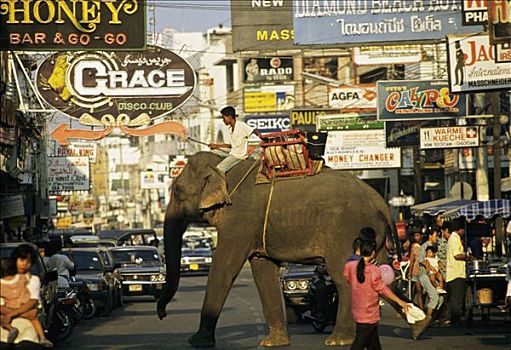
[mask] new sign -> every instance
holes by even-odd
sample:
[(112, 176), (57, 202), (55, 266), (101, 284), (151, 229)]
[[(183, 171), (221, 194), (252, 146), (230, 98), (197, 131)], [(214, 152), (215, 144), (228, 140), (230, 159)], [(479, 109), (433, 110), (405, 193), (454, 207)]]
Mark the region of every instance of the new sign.
[(401, 154), (399, 148), (385, 148), (385, 135), (384, 130), (363, 130), (359, 131), (337, 131), (329, 132), (324, 153), (325, 165), (334, 169), (344, 169), (346, 170), (359, 169), (399, 168), (401, 165)]
[(75, 191), (89, 191), (90, 187), (89, 176), (89, 157), (47, 157), (48, 177), (48, 189), (50, 194), (61, 194), (62, 192)]
[(490, 44), (488, 35), (471, 35), (448, 36), (448, 60), (449, 84), (451, 92), (468, 92), (483, 91), (503, 89), (507, 90), (511, 89), (511, 63), (502, 63), (496, 64), (495, 59), (495, 50), (494, 46)]
[(467, 115), (466, 97), (461, 97), (450, 92), (447, 81), (382, 81), (377, 83), (378, 99), (378, 119), (388, 121), (418, 120), (435, 118), (440, 119), (462, 117)]
[(345, 86), (333, 88), (329, 86), (328, 95), (329, 106), (332, 108), (345, 109), (377, 109), (377, 101), (376, 86), (373, 84), (366, 84), (368, 85)]
[[(461, 5), (459, 0), (433, 1), (402, 0), (398, 1), (339, 0), (334, 1), (302, 0), (295, 1), (293, 6), (295, 43), (300, 45), (341, 44), (381, 43), (407, 41), (431, 41), (442, 40), (447, 34), (464, 33), (468, 32), (470, 28), (463, 28), (461, 24)], [(477, 28), (482, 31), (482, 27)]]
[(294, 85), (266, 85), (264, 86), (249, 86), (244, 88), (244, 109), (246, 113), (261, 112), (267, 112), (286, 111), (292, 109), (294, 106)]
[(191, 96), (195, 86), (195, 73), (187, 61), (171, 51), (157, 47), (152, 47), (146, 52), (118, 52), (114, 53), (96, 52), (57, 53), (50, 56), (41, 63), (36, 72), (36, 88), (41, 97), (53, 108), (73, 118), (80, 119), (81, 124), (95, 126), (109, 125), (138, 126), (147, 124), (152, 119), (166, 115), (186, 102)]
[(72, 51), (81, 50), (145, 50), (146, 36), (146, 0), (118, 0), (100, 1), (78, 0), (69, 1), (57, 0), (34, 1), (28, 0), (1, 0), (0, 6), (0, 50)]
[(479, 147), (479, 134), (477, 126), (458, 126), (454, 127), (423, 128), (420, 129), (420, 148), (423, 149), (450, 148), (475, 147)]
[(244, 59), (244, 81), (247, 83), (262, 82), (293, 81), (293, 61), (292, 57), (273, 57), (271, 58), (256, 58)]

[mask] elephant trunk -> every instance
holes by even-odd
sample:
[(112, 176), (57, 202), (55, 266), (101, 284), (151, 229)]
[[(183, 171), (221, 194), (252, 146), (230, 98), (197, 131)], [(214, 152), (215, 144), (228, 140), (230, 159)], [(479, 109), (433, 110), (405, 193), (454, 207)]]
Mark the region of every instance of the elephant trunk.
[(166, 217), (164, 224), (164, 247), (166, 262), (166, 282), (163, 288), (157, 303), (157, 313), (159, 318), (162, 319), (166, 316), (166, 307), (176, 293), (180, 279), (180, 267), (181, 257), (182, 237), (187, 227), (187, 223), (183, 220), (174, 219)]

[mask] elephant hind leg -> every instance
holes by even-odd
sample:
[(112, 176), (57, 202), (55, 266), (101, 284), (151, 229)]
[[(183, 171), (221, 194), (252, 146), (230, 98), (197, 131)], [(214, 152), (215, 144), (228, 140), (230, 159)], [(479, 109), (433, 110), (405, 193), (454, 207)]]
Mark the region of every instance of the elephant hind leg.
[(251, 257), (250, 262), (253, 275), (262, 302), (263, 312), (269, 328), (269, 334), (260, 342), (259, 346), (282, 346), (289, 345), (289, 338), (287, 334), (283, 299), (279, 277), (279, 266), (274, 262), (263, 257)]

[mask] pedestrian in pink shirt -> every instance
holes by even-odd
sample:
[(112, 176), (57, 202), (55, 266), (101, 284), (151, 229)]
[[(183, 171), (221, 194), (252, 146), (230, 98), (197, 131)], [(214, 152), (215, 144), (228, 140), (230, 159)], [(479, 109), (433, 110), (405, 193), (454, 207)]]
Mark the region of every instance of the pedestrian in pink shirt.
[(352, 314), (356, 324), (356, 336), (354, 342), (351, 347), (351, 350), (364, 350), (362, 349), (376, 350), (381, 349), (378, 333), (379, 311), (379, 295), (382, 294), (399, 305), (399, 306), (406, 310), (410, 307), (406, 302), (397, 297), (383, 282), (380, 269), (371, 263), (376, 255), (376, 245), (374, 241), (363, 240), (361, 244), (360, 250), (362, 258), (358, 261), (350, 261), (346, 263), (344, 270), (344, 275), (347, 280), (351, 290), (351, 296)]

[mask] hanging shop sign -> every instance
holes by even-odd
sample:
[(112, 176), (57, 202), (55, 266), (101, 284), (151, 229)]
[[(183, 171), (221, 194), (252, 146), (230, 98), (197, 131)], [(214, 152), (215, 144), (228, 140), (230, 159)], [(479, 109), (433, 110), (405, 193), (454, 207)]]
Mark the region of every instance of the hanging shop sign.
[(264, 82), (272, 82), (293, 81), (293, 61), (292, 57), (273, 57), (271, 58), (252, 58), (243, 60), (244, 74), (244, 79), (245, 83)]
[(447, 38), (448, 44), (448, 61), (449, 85), (452, 92), (469, 92), (495, 90), (504, 89), (508, 90), (511, 89), (511, 63), (502, 63), (496, 64), (495, 57), (495, 48), (490, 44), (488, 35), (473, 35), (462, 35), (450, 36)]
[(62, 192), (85, 191), (89, 191), (90, 187), (90, 178), (89, 157), (47, 157), (48, 173), (48, 189), (50, 194), (61, 194)]
[(462, 0), (462, 22), (464, 26), (484, 25), (488, 24), (488, 11), (487, 0)]
[(400, 168), (401, 164), (401, 154), (399, 148), (385, 148), (385, 135), (384, 130), (362, 130), (358, 131), (333, 131), (328, 133), (324, 156), (326, 166), (335, 169), (343, 169), (347, 170), (356, 169)]
[(316, 125), (318, 116), (326, 115), (339, 114), (342, 112), (338, 109), (293, 109), (290, 113), (291, 129), (298, 129), (304, 132), (316, 132), (317, 130)]
[(389, 45), (387, 46), (378, 46), (354, 47), (352, 53), (354, 63), (359, 66), (372, 65), (401, 64), (406, 64), (417, 63), (422, 61), (422, 51), (420, 45)]
[(230, 6), (231, 10), (232, 40), (233, 51), (247, 51), (268, 50), (293, 49), (294, 32), (293, 27), (292, 12), (293, 0), (230, 0)]
[(176, 155), (174, 159), (170, 162), (170, 178), (175, 178), (179, 176), (183, 170), (187, 163), (188, 159), (185, 157), (180, 155)]
[(89, 163), (97, 163), (97, 143), (91, 142), (72, 142), (66, 146), (61, 145), (57, 143), (54, 148), (54, 152), (50, 152), (49, 156), (64, 157), (89, 157)]
[(385, 121), (386, 145), (388, 147), (399, 147), (418, 146), (420, 143), (419, 131), (421, 128), (443, 126), (451, 126), (455, 125), (456, 121), (455, 119), (450, 119), (438, 120), (435, 119), (431, 120), (398, 121)]
[(271, 85), (257, 86), (252, 86), (244, 87), (244, 94), (243, 98), (244, 102), (244, 109), (246, 113), (261, 112), (271, 112), (288, 111), (294, 107), (294, 85)]
[(140, 187), (142, 189), (166, 189), (169, 185), (169, 173), (165, 171), (140, 171), (141, 180)]
[(447, 34), (466, 33), (476, 28), (482, 31), (482, 26), (469, 28), (461, 26), (461, 5), (459, 0), (445, 1), (417, 1), (413, 0), (391, 1), (346, 0), (330, 1), (303, 0), (294, 2), (293, 12), (295, 43), (300, 45), (337, 44), (382, 43), (421, 41), (435, 41), (442, 40)]
[(334, 87), (329, 87), (328, 92), (328, 98), (330, 108), (347, 109), (372, 109), (376, 110), (377, 106), (377, 101), (376, 84), (361, 84), (361, 85)]
[(43, 99), (52, 107), (62, 113), (79, 120), (81, 124), (96, 127), (105, 127), (101, 130), (67, 130), (68, 125), (63, 124), (52, 134), (60, 143), (67, 144), (69, 138), (96, 140), (108, 135), (114, 127), (119, 127), (122, 132), (135, 136), (145, 136), (163, 132), (178, 133), (183, 137), (186, 132), (183, 127), (174, 122), (165, 122), (143, 129), (133, 128), (148, 125), (153, 119), (167, 115), (187, 101), (191, 96), (196, 83), (195, 74), (189, 63), (178, 55), (166, 49), (152, 46), (149, 50), (142, 52), (117, 52), (113, 53), (101, 52), (64, 52), (51, 55), (40, 64), (36, 72), (36, 89)]
[(361, 115), (354, 113), (346, 113), (348, 114), (328, 115), (322, 115), (317, 117), (317, 131), (329, 131), (352, 130), (379, 129), (384, 129), (384, 122), (376, 120), (376, 115)]
[(507, 44), (511, 43), (511, 0), (492, 0), (488, 2), (489, 36), (489, 40), (491, 44)]
[(100, 1), (78, 0), (69, 1), (55, 0), (33, 1), (1, 0), (0, 8), (0, 50), (70, 51), (83, 50), (103, 50), (107, 51), (130, 50), (143, 50), (146, 46), (146, 0), (118, 0)]
[(377, 83), (378, 99), (378, 119), (386, 121), (420, 120), (433, 118), (440, 119), (461, 117), (467, 115), (467, 105), (465, 96), (454, 95), (450, 92), (447, 81), (425, 80), (416, 81), (382, 81)]
[(423, 149), (450, 148), (475, 147), (479, 147), (479, 128), (476, 126), (455, 126), (451, 127), (423, 128), (420, 129), (420, 148)]
[(495, 62), (498, 63), (511, 63), (511, 41), (510, 43), (504, 44), (498, 44), (494, 45), (495, 58)]

